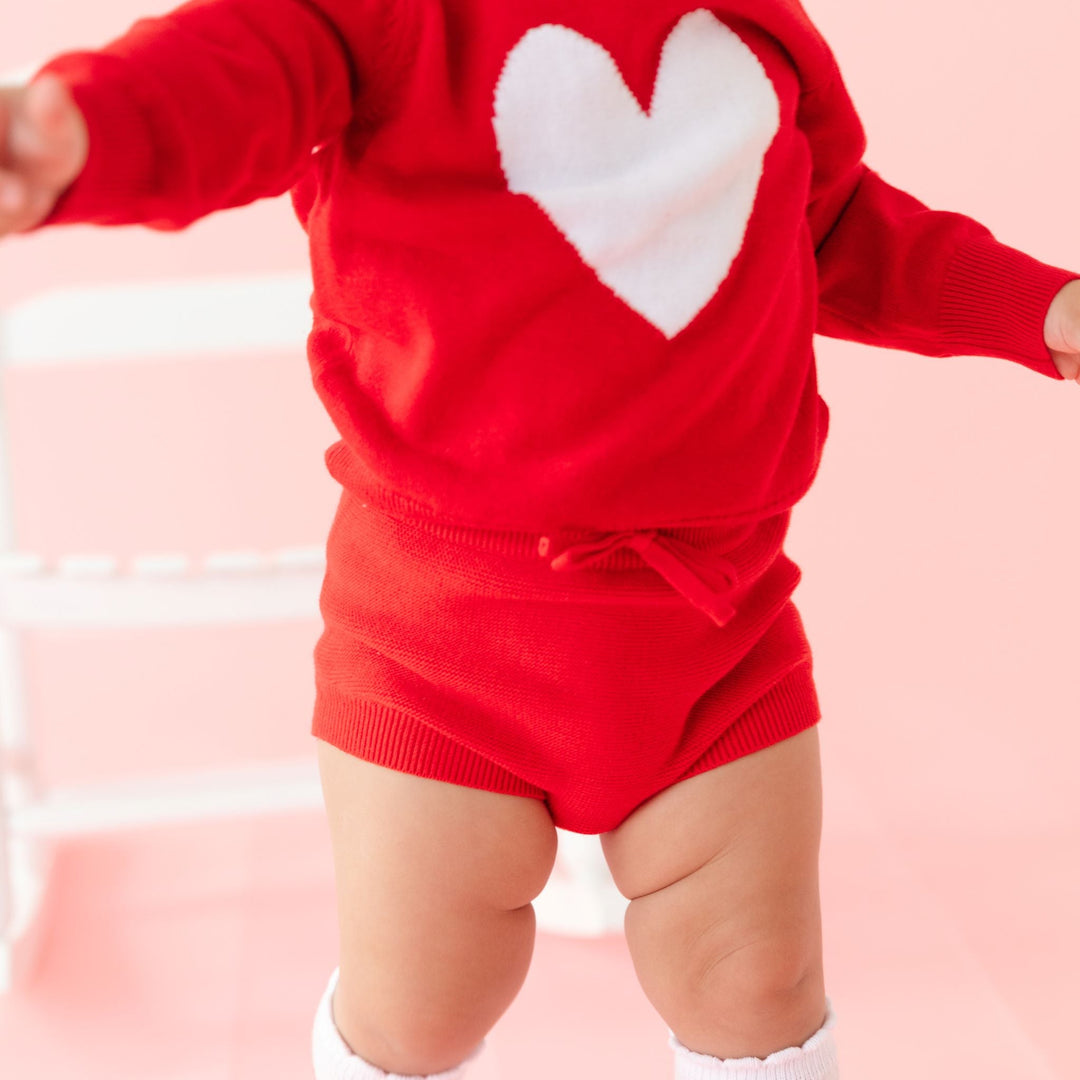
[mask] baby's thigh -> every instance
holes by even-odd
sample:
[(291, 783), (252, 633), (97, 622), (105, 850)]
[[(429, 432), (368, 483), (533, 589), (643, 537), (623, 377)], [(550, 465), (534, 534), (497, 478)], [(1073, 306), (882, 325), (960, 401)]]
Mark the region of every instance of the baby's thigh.
[(317, 740), (318, 760), (334, 858), (340, 942), (340, 975), (333, 1002), (334, 1019), (352, 1050), (388, 1073), (427, 1075), (454, 1067), (475, 1048), (516, 996), (529, 966), (535, 937), (535, 914), (530, 902), (543, 890), (555, 862), (558, 835), (543, 800), (486, 791), (398, 772), (349, 755), (323, 740)]
[(825, 1014), (818, 866), (822, 804), (818, 731), (816, 725), (788, 739), (668, 787), (636, 810), (616, 829), (600, 837), (616, 885), (631, 901), (626, 913), (626, 936), (637, 973), (647, 996), (686, 1046), (719, 1057), (763, 1056), (805, 1040), (820, 1026)]

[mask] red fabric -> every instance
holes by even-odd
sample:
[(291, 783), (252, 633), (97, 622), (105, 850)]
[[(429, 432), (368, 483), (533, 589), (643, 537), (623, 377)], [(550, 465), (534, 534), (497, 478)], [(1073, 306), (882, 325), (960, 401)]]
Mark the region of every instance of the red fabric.
[[(682, 0), (624, 4), (555, 0), (198, 0), (159, 18), (144, 19), (102, 50), (69, 52), (42, 67), (65, 78), (87, 118), (92, 141), (88, 165), (45, 224), (88, 222), (179, 229), (216, 210), (291, 190), (297, 214), (310, 236), (315, 289), (309, 355), (314, 385), (342, 437), (327, 453), (327, 467), (344, 485), (384, 508), (481, 527), (548, 530), (570, 525), (617, 531), (694, 522), (746, 523), (793, 506), (814, 481), (827, 432), (828, 410), (818, 393), (812, 339), (815, 332), (934, 356), (981, 355), (1009, 360), (1059, 380), (1041, 333), (1047, 307), (1072, 274), (999, 243), (985, 227), (960, 213), (933, 210), (886, 182), (863, 162), (866, 138), (831, 51), (796, 0), (732, 0), (697, 10)], [(780, 111), (742, 246), (714, 296), (685, 328), (669, 338), (608, 288), (531, 196), (509, 190), (493, 128), (494, 93), (510, 51), (535, 27), (566, 26), (606, 49), (643, 110), (648, 109), (664, 43), (683, 15), (710, 11), (751, 49), (774, 88)]]
[[(320, 607), (325, 625), (314, 652), (317, 694), (310, 733), (346, 752), (392, 769), (483, 789), (545, 800), (557, 826), (581, 833), (602, 833), (617, 826), (646, 799), (676, 782), (783, 740), (819, 722), (821, 714), (812, 672), (813, 654), (791, 595), (802, 574), (782, 549), (792, 511), (740, 528), (704, 527), (663, 532), (655, 541), (692, 557), (695, 573), (684, 577), (681, 560), (665, 565), (675, 582), (656, 572), (633, 542), (602, 545), (573, 537), (501, 532), (397, 518), (362, 502), (344, 490), (330, 533)], [(571, 573), (553, 573), (548, 563), (553, 550), (584, 555)], [(698, 589), (731, 604), (718, 619), (692, 601)]]

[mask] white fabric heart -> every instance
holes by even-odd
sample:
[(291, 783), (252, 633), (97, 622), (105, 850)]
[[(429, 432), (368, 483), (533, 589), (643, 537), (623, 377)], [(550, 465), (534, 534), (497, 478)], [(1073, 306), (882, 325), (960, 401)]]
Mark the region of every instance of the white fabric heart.
[(737, 34), (704, 8), (681, 18), (664, 44), (649, 113), (643, 112), (610, 54), (596, 42), (565, 26), (547, 23), (527, 31), (508, 55), (495, 92), (493, 124), (509, 191), (533, 198), (606, 286), (670, 339), (692, 322), (718, 290), (740, 250), (755, 203), (765, 155), (779, 129), (780, 107), (775, 90), (758, 57)]

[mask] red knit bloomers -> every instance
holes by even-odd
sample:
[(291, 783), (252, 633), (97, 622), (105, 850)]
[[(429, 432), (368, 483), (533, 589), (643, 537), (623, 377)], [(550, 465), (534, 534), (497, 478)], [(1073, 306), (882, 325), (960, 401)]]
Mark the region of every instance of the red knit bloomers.
[(399, 771), (473, 787), (545, 800), (557, 827), (588, 835), (610, 831), (648, 798), (676, 782), (783, 740), (819, 722), (821, 714), (812, 674), (812, 653), (791, 594), (802, 572), (782, 550), (792, 510), (738, 527), (704, 526), (620, 533), (551, 535), (459, 528), (373, 507), (344, 489), (327, 542), (327, 567), (319, 602), (325, 628), (315, 647), (316, 700), (311, 733), (350, 754)]

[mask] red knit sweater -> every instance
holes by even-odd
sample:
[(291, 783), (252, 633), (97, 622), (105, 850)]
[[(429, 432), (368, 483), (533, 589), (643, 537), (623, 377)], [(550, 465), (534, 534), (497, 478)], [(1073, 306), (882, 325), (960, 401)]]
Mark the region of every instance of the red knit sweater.
[(315, 386), (342, 438), (326, 452), (331, 474), (372, 503), (465, 524), (543, 531), (567, 525), (608, 530), (755, 519), (795, 505), (814, 480), (827, 430), (828, 409), (818, 394), (812, 336), (816, 333), (933, 356), (978, 355), (1008, 359), (1060, 380), (1042, 337), (1046, 308), (1073, 274), (998, 243), (984, 226), (958, 213), (931, 210), (865, 166), (865, 134), (829, 47), (796, 0), (734, 0), (695, 8), (679, 0), (195, 0), (162, 17), (141, 20), (104, 49), (65, 53), (41, 67), (63, 76), (87, 119), (91, 138), (87, 167), (43, 225), (76, 222), (182, 229), (204, 214), (289, 191), (309, 239), (315, 286), (309, 356)]

